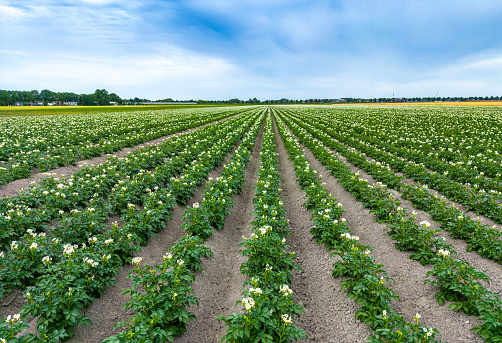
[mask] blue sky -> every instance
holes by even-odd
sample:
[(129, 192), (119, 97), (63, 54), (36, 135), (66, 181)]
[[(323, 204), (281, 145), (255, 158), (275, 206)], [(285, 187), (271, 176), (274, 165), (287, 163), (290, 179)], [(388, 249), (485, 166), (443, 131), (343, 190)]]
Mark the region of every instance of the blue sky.
[(165, 1), (157, 0), (0, 0), (0, 89), (68, 91), (78, 93), (92, 93), (97, 88), (116, 93), (123, 98), (138, 97), (154, 100), (169, 97), (176, 99), (200, 99), (253, 98), (266, 99), (289, 98), (392, 97), (434, 96), (439, 89), (439, 96), (502, 96), (502, 1), (430, 1), (426, 0), (404, 1), (374, 0), (358, 1), (208, 0)]

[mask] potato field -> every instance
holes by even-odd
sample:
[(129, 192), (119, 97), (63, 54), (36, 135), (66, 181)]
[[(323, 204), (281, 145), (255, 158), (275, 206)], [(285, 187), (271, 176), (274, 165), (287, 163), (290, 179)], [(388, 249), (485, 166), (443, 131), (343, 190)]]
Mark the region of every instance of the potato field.
[(0, 342), (136, 343), (185, 342), (491, 342), (502, 342), (502, 109), (494, 106), (423, 106), (293, 105), (275, 106), (220, 107), (0, 118), (0, 319)]

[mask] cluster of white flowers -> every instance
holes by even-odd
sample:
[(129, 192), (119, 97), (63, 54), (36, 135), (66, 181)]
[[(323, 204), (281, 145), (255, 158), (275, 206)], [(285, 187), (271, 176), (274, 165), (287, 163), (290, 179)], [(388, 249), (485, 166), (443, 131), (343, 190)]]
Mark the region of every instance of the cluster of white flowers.
[(267, 263), (265, 269), (267, 272), (272, 270), (272, 267), (268, 266), (270, 265), (268, 264)]
[(250, 293), (257, 294), (262, 294), (262, 289), (260, 288), (250, 288), (249, 291)]
[(131, 262), (131, 264), (139, 266), (140, 262), (141, 264), (142, 258), (140, 257), (134, 257)]
[(97, 241), (97, 237), (90, 237), (88, 240), (88, 242), (92, 244), (92, 243), (96, 243)]
[(20, 321), (20, 314), (16, 314), (12, 315), (8, 315), (6, 319), (6, 322), (10, 324), (12, 324)]
[(267, 225), (267, 226), (262, 227), (258, 229), (260, 231), (261, 235), (265, 235), (266, 234), (272, 230), (272, 227)]
[(287, 325), (290, 325), (292, 322), (291, 316), (287, 314), (283, 314), (282, 316), (281, 314), (281, 318), (283, 322)]
[(177, 262), (178, 266), (180, 266), (180, 267), (184, 265), (184, 261), (182, 259), (178, 259)]
[(17, 241), (12, 241), (10, 246), (11, 250), (16, 250), (18, 249), (18, 245)]
[(172, 255), (171, 253), (166, 253), (163, 257), (164, 260), (171, 260), (173, 256)]
[(293, 291), (292, 291), (288, 285), (284, 284), (280, 286), (280, 294), (281, 292), (284, 296), (288, 296), (291, 295)]
[(29, 249), (32, 250), (36, 250), (38, 246), (38, 244), (34, 242), (30, 245)]
[(196, 209), (200, 207), (198, 206), (200, 206), (198, 202), (194, 202), (196, 203), (193, 203), (193, 208)]
[(424, 327), (423, 330), (427, 337), (428, 337), (432, 336), (433, 332), (433, 329), (431, 328), (428, 329)]
[(450, 253), (447, 249), (439, 249), (438, 251), (438, 255), (443, 257), (447, 257), (451, 254)]
[(46, 256), (42, 258), (42, 260), (43, 264), (48, 265), (52, 262), (52, 258), (50, 256)]
[(108, 239), (104, 241), (105, 245), (109, 245), (109, 244), (113, 243), (113, 239)]
[(425, 221), (421, 221), (420, 224), (420, 225), (425, 227), (426, 228), (430, 227), (431, 225), (428, 221), (424, 220)]
[(255, 303), (254, 299), (250, 297), (246, 298), (244, 298), (242, 299), (242, 303), (247, 311), (254, 307)]
[(345, 234), (341, 234), (341, 238), (343, 239), (350, 240), (359, 241), (359, 237), (357, 236), (353, 236), (349, 234), (351, 233), (343, 233)]
[(73, 255), (75, 253), (75, 249), (73, 245), (69, 244), (65, 244), (63, 248), (64, 248), (63, 253), (64, 255), (69, 256)]

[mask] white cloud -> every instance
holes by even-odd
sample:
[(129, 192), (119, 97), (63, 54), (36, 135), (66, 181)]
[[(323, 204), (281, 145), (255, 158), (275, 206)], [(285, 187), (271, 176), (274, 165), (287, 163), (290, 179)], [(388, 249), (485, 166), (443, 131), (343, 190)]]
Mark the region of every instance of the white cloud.
[(0, 4), (0, 20), (3, 21), (15, 21), (16, 19), (25, 17), (29, 16), (29, 12), (26, 8), (9, 6)]

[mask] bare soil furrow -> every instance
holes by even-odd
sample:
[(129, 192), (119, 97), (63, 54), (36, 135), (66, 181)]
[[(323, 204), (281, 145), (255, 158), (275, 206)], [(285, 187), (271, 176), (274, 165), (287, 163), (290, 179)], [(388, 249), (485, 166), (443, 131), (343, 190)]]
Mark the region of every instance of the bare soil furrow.
[(287, 243), (297, 255), (297, 262), (303, 269), (294, 273), (291, 287), (294, 293), (295, 302), (302, 304), (306, 313), (295, 320), (300, 328), (305, 330), (308, 338), (301, 342), (331, 342), (342, 343), (363, 342), (370, 334), (370, 328), (364, 323), (354, 318), (358, 307), (354, 301), (347, 298), (347, 292), (341, 291), (342, 279), (332, 277), (333, 265), (335, 258), (330, 258), (330, 252), (315, 242), (309, 231), (313, 225), (310, 219), (311, 213), (302, 206), (305, 199), (305, 194), (295, 181), (296, 177), (293, 164), (290, 160), (278, 133), (276, 127), (274, 128), (279, 156), (279, 166), (283, 190), (281, 194), (289, 221), (291, 236), (287, 238)]
[[(119, 331), (113, 331), (113, 327), (117, 322), (126, 321), (134, 317), (134, 312), (123, 308), (129, 297), (122, 294), (126, 288), (132, 288), (131, 280), (126, 277), (134, 266), (126, 265), (120, 271), (116, 279), (117, 283), (113, 286), (107, 288), (102, 297), (96, 300), (91, 307), (82, 310), (83, 314), (89, 317), (93, 323), (93, 326), (83, 327), (78, 327), (75, 331), (74, 337), (66, 342), (71, 343), (93, 343), (100, 342), (104, 339), (114, 334)], [(137, 255), (143, 258), (142, 265), (155, 265), (162, 264), (164, 254), (181, 236), (186, 235), (186, 232), (180, 229), (183, 220), (182, 215), (187, 206), (178, 206), (173, 209), (173, 215), (172, 220), (166, 222), (165, 228), (158, 233), (155, 238), (151, 237), (148, 241), (148, 245), (144, 247)], [(215, 178), (220, 175), (224, 165), (230, 160), (237, 147), (234, 147), (221, 164), (210, 173), (209, 177)], [(203, 192), (206, 186), (205, 182), (204, 184), (198, 187), (196, 193), (186, 203), (190, 204), (201, 201)]]
[[(447, 306), (440, 306), (437, 302), (434, 295), (436, 291), (428, 285), (424, 285), (423, 281), (427, 278), (427, 271), (431, 270), (431, 266), (422, 266), (419, 262), (408, 259), (409, 253), (396, 250), (394, 246), (394, 242), (385, 231), (386, 226), (375, 221), (376, 217), (347, 191), (343, 187), (313, 155), (309, 150), (304, 148), (305, 153), (312, 166), (322, 175), (328, 189), (343, 205), (346, 212), (344, 216), (347, 220), (352, 234), (360, 237), (360, 242), (373, 248), (371, 255), (375, 257), (376, 262), (382, 264), (390, 277), (394, 279), (396, 283), (391, 286), (400, 299), (400, 302), (394, 302), (393, 307), (397, 312), (401, 313), (408, 322), (412, 322), (416, 313), (420, 313), (422, 317), (421, 321), (425, 326), (437, 328), (442, 335), (444, 341), (453, 342), (482, 342), (481, 338), (469, 330), (475, 325), (480, 324), (475, 318), (467, 316), (463, 313), (448, 310)], [(354, 172), (360, 172), (361, 177), (370, 179), (370, 177), (363, 176), (362, 171), (342, 159), (350, 168)]]
[[(476, 253), (475, 251), (467, 252), (467, 243), (461, 239), (452, 238), (448, 231), (441, 230), (442, 232), (438, 235), (445, 237), (448, 243), (452, 244), (457, 252), (456, 258), (470, 263), (473, 267), (486, 273), (491, 281), (489, 285), (483, 281), (481, 283), (488, 289), (502, 296), (502, 279), (501, 270), (502, 266), (496, 262), (485, 258)], [(440, 224), (433, 220), (430, 214), (422, 210), (415, 208), (412, 202), (403, 198), (399, 192), (393, 189), (388, 189), (401, 203), (403, 207), (415, 211), (417, 214), (415, 218), (417, 223), (426, 220), (435, 228), (441, 229)], [(353, 172), (359, 172), (360, 177), (367, 180), (374, 185), (377, 181), (363, 170), (356, 167), (344, 160), (344, 163), (349, 166)], [(489, 225), (494, 225), (492, 220), (479, 215), (482, 223)], [(463, 206), (445, 198), (449, 203), (462, 210)], [(478, 217), (472, 212), (466, 213), (464, 209), (464, 214), (469, 215), (473, 218)], [(429, 189), (430, 193), (440, 195), (437, 191)]]
[(93, 166), (102, 164), (106, 162), (110, 156), (123, 157), (127, 156), (131, 152), (142, 148), (146, 146), (159, 145), (169, 138), (200, 129), (208, 125), (214, 124), (232, 117), (231, 116), (206, 124), (190, 129), (172, 134), (167, 136), (161, 137), (151, 141), (145, 142), (136, 146), (122, 149), (111, 154), (107, 154), (90, 159), (77, 162), (77, 165), (70, 165), (44, 172), (33, 174), (30, 178), (21, 179), (11, 182), (0, 187), (0, 198), (5, 197), (12, 197), (17, 195), (25, 188), (29, 187), (33, 183), (38, 184), (41, 180), (49, 175), (55, 174), (54, 177), (61, 178), (69, 176), (75, 173), (81, 169), (81, 165)]
[(188, 331), (183, 335), (177, 338), (174, 342), (219, 342), (226, 332), (227, 326), (221, 321), (215, 321), (216, 317), (222, 315), (226, 317), (239, 310), (235, 305), (237, 301), (241, 299), (242, 287), (246, 277), (240, 273), (240, 267), (246, 260), (239, 252), (239, 243), (243, 240), (241, 236), (249, 236), (251, 232), (254, 206), (252, 201), (255, 193), (254, 188), (257, 182), (257, 173), (259, 165), (259, 155), (263, 131), (263, 127), (258, 135), (245, 172), (245, 184), (242, 192), (233, 197), (234, 204), (231, 209), (232, 213), (226, 217), (223, 230), (215, 232), (205, 243), (213, 251), (213, 256), (203, 260), (202, 267), (202, 272), (198, 273), (193, 284), (194, 294), (199, 299), (199, 305), (189, 309), (198, 318), (187, 326)]

